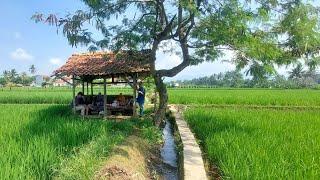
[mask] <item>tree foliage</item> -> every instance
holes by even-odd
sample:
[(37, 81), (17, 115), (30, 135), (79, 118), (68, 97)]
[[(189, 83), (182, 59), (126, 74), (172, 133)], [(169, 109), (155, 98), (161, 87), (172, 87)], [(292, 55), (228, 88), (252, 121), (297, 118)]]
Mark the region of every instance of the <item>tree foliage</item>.
[[(87, 45), (92, 51), (101, 48), (106, 48), (115, 50), (124, 49), (134, 49), (153, 48), (156, 42), (171, 40), (179, 42), (181, 47), (186, 48), (187, 52), (183, 52), (183, 60), (188, 62), (187, 65), (200, 63), (206, 60), (211, 61), (222, 55), (222, 49), (231, 49), (236, 51), (235, 63), (241, 68), (246, 65), (255, 64), (270, 68), (275, 64), (286, 64), (301, 58), (305, 59), (308, 65), (313, 67), (318, 64), (320, 39), (319, 32), (319, 9), (301, 0), (254, 0), (250, 1), (230, 0), (209, 1), (205, 0), (195, 0), (191, 1), (179, 0), (164, 1), (154, 0), (133, 1), (129, 0), (115, 0), (111, 1), (101, 0), (82, 0), (89, 7), (89, 11), (79, 10), (72, 14), (59, 18), (52, 14), (46, 16), (39, 13), (31, 17), (37, 21), (43, 21), (62, 28), (62, 31), (72, 46), (81, 45)], [(94, 39), (90, 30), (86, 28), (88, 24), (93, 25), (102, 35), (103, 39)], [(114, 18), (122, 23), (113, 24)], [(170, 76), (170, 73), (163, 73), (164, 76)]]
[[(53, 14), (45, 15), (37, 12), (32, 18), (37, 22), (44, 22), (58, 27), (67, 38), (71, 46), (83, 45), (88, 46), (91, 51), (107, 48), (112, 50), (127, 49), (140, 50), (146, 48), (152, 49), (151, 69), (160, 97), (160, 109), (164, 110), (167, 100), (166, 90), (161, 77), (172, 77), (188, 66), (198, 64), (204, 61), (214, 61), (223, 55), (225, 49), (235, 51), (235, 57), (231, 60), (240, 68), (251, 67), (250, 74), (261, 79), (261, 71), (273, 72), (275, 64), (280, 65), (289, 64), (302, 58), (313, 70), (319, 63), (319, 46), (320, 42), (319, 23), (319, 8), (311, 5), (308, 1), (298, 0), (82, 0), (88, 8), (87, 10), (79, 10), (64, 17), (58, 17)], [(177, 42), (182, 61), (173, 68), (156, 70), (155, 66), (156, 56), (160, 44), (167, 41)], [(90, 25), (99, 31), (98, 35), (88, 27)], [(93, 37), (102, 37), (97, 40)]]
[(27, 75), (26, 71), (19, 74), (18, 73), (15, 69), (10, 69), (12, 70), (5, 70), (0, 78), (0, 84), (3, 85), (7, 85), (11, 87), (17, 84), (20, 84), (26, 86), (31, 84), (31, 82), (35, 79), (31, 76)]
[(249, 78), (244, 77), (244, 74), (236, 70), (237, 71), (230, 71), (223, 73), (214, 74), (210, 76), (195, 78), (190, 80), (178, 81), (172, 81), (167, 84), (171, 87), (176, 87), (177, 83), (179, 86), (177, 87), (211, 87), (216, 88), (220, 87), (233, 88), (284, 88), (288, 89), (307, 88), (317, 88), (320, 83), (320, 74), (316, 73), (304, 73), (300, 76), (296, 78), (286, 77), (282, 75), (276, 74), (271, 75), (267, 76), (263, 79)]

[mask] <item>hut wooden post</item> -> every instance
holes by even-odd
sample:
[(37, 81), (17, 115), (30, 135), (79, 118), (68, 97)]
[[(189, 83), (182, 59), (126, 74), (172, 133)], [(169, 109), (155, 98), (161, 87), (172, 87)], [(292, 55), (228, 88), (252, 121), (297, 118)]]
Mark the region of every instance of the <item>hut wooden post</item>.
[(93, 82), (91, 80), (91, 96), (93, 96)]
[(137, 77), (135, 73), (133, 76), (133, 116), (136, 116), (137, 115), (136, 110), (136, 97), (137, 91), (136, 93), (137, 89)]
[(76, 107), (75, 102), (75, 78), (73, 74), (72, 76), (72, 83), (73, 97), (73, 111), (74, 115), (76, 112), (76, 108), (74, 107)]
[(107, 101), (106, 86), (106, 79), (104, 76), (103, 81), (104, 79), (103, 83), (104, 81), (103, 87), (104, 85), (104, 117), (108, 116), (107, 115)]
[(86, 84), (87, 88), (87, 95), (89, 95), (89, 84), (87, 80)]
[(82, 78), (82, 93), (84, 93), (84, 80)]

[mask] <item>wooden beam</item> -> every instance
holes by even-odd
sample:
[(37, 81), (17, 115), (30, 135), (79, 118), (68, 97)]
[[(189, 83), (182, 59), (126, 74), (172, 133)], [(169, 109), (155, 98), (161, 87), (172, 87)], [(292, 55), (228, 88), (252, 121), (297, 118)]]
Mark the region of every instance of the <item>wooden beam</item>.
[(75, 83), (74, 74), (72, 77), (72, 82), (73, 96), (73, 111), (74, 115), (76, 113), (76, 109), (75, 106), (76, 108), (75, 101)]
[(84, 81), (82, 81), (82, 92), (83, 94), (85, 89), (83, 88), (85, 88), (84, 85)]
[(87, 95), (89, 95), (89, 84), (90, 83), (86, 82), (87, 90)]
[(103, 93), (104, 97), (104, 117), (108, 116), (107, 115), (107, 101), (106, 86), (106, 78), (104, 78), (104, 95)]
[(71, 83), (62, 77), (60, 77), (56, 76), (59, 78), (63, 81), (72, 86), (73, 84), (73, 82), (71, 82)]
[(127, 77), (123, 77), (126, 82), (127, 84), (128, 82), (128, 84), (132, 89), (133, 87), (133, 81), (131, 82)]
[[(110, 82), (106, 82), (106, 84), (126, 84), (129, 82), (125, 81), (120, 81), (122, 82), (113, 82), (115, 83)], [(104, 82), (93, 82), (95, 83), (91, 83), (94, 84), (104, 84)], [(131, 81), (130, 83), (132, 83)]]
[(91, 96), (93, 96), (93, 85), (91, 81)]
[(133, 92), (133, 115), (134, 117), (137, 116), (136, 109), (136, 102), (137, 88), (137, 76), (135, 73), (133, 76), (133, 86), (132, 84)]

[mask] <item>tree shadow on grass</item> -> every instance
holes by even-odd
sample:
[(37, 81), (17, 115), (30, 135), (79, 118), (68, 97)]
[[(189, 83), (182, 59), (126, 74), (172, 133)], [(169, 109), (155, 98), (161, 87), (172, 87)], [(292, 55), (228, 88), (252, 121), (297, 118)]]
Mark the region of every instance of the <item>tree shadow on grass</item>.
[(54, 172), (53, 168), (59, 163), (59, 158), (66, 158), (80, 150), (84, 146), (102, 135), (110, 134), (110, 139), (117, 135), (121, 134), (124, 136), (130, 134), (133, 128), (131, 122), (122, 122), (118, 123), (110, 121), (94, 120), (84, 120), (80, 117), (74, 116), (69, 107), (62, 105), (53, 105), (30, 114), (30, 121), (26, 125), (21, 127), (19, 131), (15, 134), (13, 136), (16, 142), (19, 142), (22, 153), (30, 159), (26, 163), (27, 171), (38, 178), (43, 179), (51, 179)]

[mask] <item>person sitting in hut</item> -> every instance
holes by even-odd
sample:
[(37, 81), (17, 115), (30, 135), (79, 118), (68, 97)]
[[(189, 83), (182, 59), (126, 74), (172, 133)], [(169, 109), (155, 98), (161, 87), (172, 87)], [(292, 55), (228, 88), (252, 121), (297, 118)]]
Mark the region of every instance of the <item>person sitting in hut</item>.
[(138, 91), (138, 96), (136, 100), (139, 105), (140, 110), (140, 114), (138, 115), (143, 116), (144, 114), (144, 109), (145, 93), (145, 89), (144, 89), (142, 81), (139, 81), (138, 88), (139, 86)]
[(97, 98), (96, 101), (98, 102), (102, 102), (102, 104), (104, 100), (104, 96), (100, 93), (102, 92), (99, 92), (96, 98)]
[(78, 92), (77, 96), (75, 98), (75, 109), (76, 111), (80, 110), (82, 116), (87, 115), (88, 113), (88, 109), (86, 103), (85, 105), (85, 100), (84, 96), (82, 92)]
[(116, 99), (120, 107), (121, 106), (125, 106), (126, 104), (126, 98), (125, 97), (121, 92), (117, 97)]
[(94, 105), (96, 105), (99, 112), (104, 110), (104, 96), (100, 93), (102, 92), (99, 92), (96, 98), (96, 103), (95, 101), (96, 104)]
[(103, 111), (104, 107), (104, 96), (101, 95), (101, 92), (99, 92), (98, 95), (94, 99), (91, 104), (88, 105), (88, 110), (94, 111), (98, 111), (100, 114), (100, 111)]

